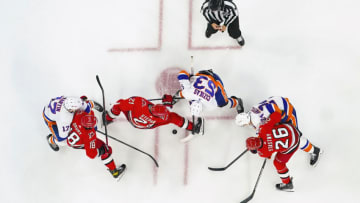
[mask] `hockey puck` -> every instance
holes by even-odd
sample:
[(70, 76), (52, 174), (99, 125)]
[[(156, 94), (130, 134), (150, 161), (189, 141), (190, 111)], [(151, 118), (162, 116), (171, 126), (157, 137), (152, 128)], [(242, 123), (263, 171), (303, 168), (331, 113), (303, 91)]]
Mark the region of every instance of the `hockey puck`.
[(175, 129), (173, 129), (172, 133), (175, 134), (177, 134), (177, 130)]

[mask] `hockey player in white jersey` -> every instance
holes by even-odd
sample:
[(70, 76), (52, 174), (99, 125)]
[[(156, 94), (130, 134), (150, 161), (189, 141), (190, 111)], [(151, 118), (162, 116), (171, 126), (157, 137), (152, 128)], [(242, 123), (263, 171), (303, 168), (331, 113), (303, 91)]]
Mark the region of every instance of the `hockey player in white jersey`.
[[(46, 105), (43, 110), (43, 116), (45, 123), (48, 127), (51, 132), (52, 133), (47, 136), (47, 140), (51, 148), (55, 151), (59, 151), (59, 146), (58, 144), (66, 146), (66, 139), (71, 129), (70, 125), (73, 119), (74, 113), (77, 111), (84, 111), (89, 113), (94, 106), (94, 101), (87, 100), (86, 96), (82, 96), (81, 98), (60, 96), (50, 100), (49, 104)], [(102, 106), (96, 103), (96, 108), (101, 111)]]
[(223, 83), (219, 76), (211, 70), (202, 70), (194, 75), (190, 75), (189, 73), (184, 70), (180, 71), (178, 75), (178, 80), (181, 86), (181, 90), (178, 95), (190, 101), (191, 105), (190, 107), (192, 115), (199, 116), (204, 106), (209, 109), (213, 109), (217, 107), (226, 108), (232, 108), (236, 109), (238, 113), (242, 113), (244, 111), (242, 99), (234, 96), (232, 96), (229, 98), (226, 93)]
[[(234, 96), (232, 96), (229, 98), (226, 93), (223, 83), (219, 76), (211, 70), (202, 70), (197, 73), (193, 75), (184, 70), (180, 71), (177, 77), (181, 87), (181, 90), (176, 94), (182, 98), (184, 98), (189, 101), (190, 105), (190, 110), (193, 117), (193, 123), (196, 117), (198, 117), (198, 122), (202, 122), (203, 129), (204, 127), (204, 121), (201, 117), (201, 113), (203, 110), (203, 106), (208, 109), (223, 108), (231, 108), (236, 109), (237, 113), (240, 113), (244, 111), (242, 99)], [(182, 139), (183, 142), (187, 142), (193, 138), (194, 133), (193, 133)]]

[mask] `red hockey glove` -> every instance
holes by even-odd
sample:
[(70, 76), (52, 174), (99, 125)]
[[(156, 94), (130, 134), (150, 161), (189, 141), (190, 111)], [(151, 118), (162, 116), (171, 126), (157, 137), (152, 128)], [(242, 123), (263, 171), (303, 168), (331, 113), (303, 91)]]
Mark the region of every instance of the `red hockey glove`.
[(162, 98), (162, 103), (166, 106), (172, 108), (174, 103), (173, 97), (170, 95), (165, 94)]

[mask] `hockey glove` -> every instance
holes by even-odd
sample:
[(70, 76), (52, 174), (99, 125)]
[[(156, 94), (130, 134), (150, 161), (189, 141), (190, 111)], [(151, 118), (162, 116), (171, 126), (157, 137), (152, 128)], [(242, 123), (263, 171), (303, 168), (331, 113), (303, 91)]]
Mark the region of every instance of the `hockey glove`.
[(202, 103), (199, 101), (192, 101), (190, 105), (190, 111), (192, 115), (199, 117), (201, 112), (202, 112)]
[(256, 154), (257, 152), (257, 150), (250, 150), (251, 153)]
[(172, 108), (174, 103), (173, 97), (171, 95), (165, 94), (162, 98), (162, 103), (166, 106)]

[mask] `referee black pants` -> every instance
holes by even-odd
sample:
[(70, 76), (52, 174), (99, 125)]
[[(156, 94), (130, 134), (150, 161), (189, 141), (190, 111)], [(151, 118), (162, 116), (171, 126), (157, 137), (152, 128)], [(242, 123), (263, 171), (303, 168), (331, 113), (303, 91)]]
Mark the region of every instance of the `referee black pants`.
[[(234, 21), (228, 25), (227, 29), (230, 36), (231, 37), (235, 39), (236, 39), (241, 36), (241, 32), (239, 26), (239, 17), (236, 17)], [(213, 34), (219, 31), (214, 29), (213, 28), (209, 22), (207, 28), (206, 33), (206, 37), (210, 37)]]

